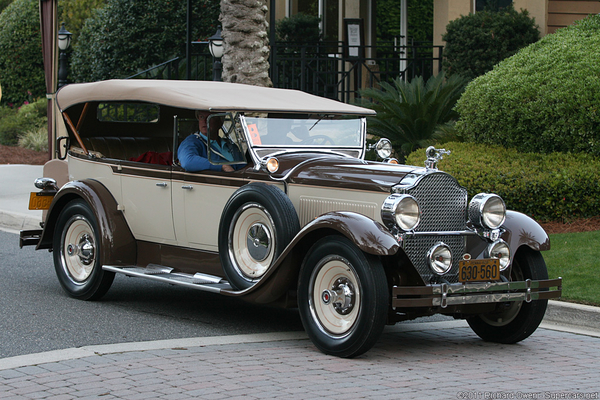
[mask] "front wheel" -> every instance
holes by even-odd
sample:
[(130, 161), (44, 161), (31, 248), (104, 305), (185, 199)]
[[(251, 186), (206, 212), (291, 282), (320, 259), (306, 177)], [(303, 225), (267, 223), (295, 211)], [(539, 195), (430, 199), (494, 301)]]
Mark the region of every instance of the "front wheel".
[(102, 265), (99, 250), (100, 245), (98, 224), (95, 216), (87, 204), (81, 200), (74, 200), (64, 208), (59, 216), (54, 237), (53, 250), (55, 270), (60, 283), (64, 290), (72, 297), (84, 300), (95, 300), (103, 296), (109, 290), (114, 278), (114, 273), (102, 270)]
[(378, 339), (386, 323), (389, 298), (386, 276), (378, 257), (364, 253), (345, 237), (337, 236), (330, 236), (321, 239), (312, 246), (304, 260), (300, 273), (298, 288), (298, 306), (303, 325), (315, 346), (325, 353), (341, 357), (355, 357), (369, 350)]
[[(544, 316), (548, 300), (536, 300), (529, 303), (521, 301), (498, 304), (495, 312), (473, 316), (466, 320), (474, 332), (485, 341), (507, 344), (516, 343), (529, 337), (538, 327)], [(522, 281), (526, 279), (537, 280), (548, 279), (547, 269), (541, 253), (527, 248), (522, 248), (517, 253), (513, 262), (511, 277), (513, 281)]]

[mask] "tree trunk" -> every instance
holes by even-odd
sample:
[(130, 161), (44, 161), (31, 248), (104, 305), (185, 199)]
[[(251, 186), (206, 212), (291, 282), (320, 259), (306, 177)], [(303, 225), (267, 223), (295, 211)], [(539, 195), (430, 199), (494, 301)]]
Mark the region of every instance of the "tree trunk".
[(269, 76), (269, 57), (268, 24), (266, 18), (267, 10), (267, 0), (221, 0), (221, 9), (220, 20), (222, 24), (222, 35), (224, 42), (224, 54), (222, 58), (223, 68), (222, 77), (223, 81), (248, 84), (259, 86), (273, 86)]

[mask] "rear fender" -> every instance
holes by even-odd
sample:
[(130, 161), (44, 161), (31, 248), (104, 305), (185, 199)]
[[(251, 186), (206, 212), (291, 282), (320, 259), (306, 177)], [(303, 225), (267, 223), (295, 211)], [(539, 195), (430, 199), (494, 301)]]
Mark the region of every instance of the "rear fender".
[(90, 207), (98, 222), (101, 242), (100, 246), (101, 256), (104, 264), (129, 265), (135, 265), (137, 256), (136, 243), (121, 211), (117, 209), (118, 204), (105, 186), (95, 180), (80, 180), (66, 183), (56, 195), (48, 211), (43, 230), (37, 249), (52, 249), (54, 234), (60, 234), (55, 232), (57, 220), (61, 212), (70, 201), (77, 199), (83, 199)]

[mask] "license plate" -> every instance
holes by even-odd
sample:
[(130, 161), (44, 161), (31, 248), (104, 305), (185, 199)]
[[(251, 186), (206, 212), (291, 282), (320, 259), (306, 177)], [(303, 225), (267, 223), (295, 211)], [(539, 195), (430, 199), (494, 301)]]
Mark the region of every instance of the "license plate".
[(469, 260), (463, 260), (459, 261), (459, 282), (469, 282), (492, 281), (496, 281), (500, 280), (500, 266), (499, 259), (473, 259)]
[(30, 192), (29, 210), (48, 210), (52, 201), (54, 197), (53, 195), (39, 195), (39, 192)]

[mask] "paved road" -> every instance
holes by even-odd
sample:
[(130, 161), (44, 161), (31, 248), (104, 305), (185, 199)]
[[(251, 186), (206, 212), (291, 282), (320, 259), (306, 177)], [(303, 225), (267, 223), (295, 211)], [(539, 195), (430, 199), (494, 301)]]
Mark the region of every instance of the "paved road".
[(137, 350), (98, 346), (51, 354), (60, 361), (48, 362), (42, 354), (34, 365), (11, 367), (11, 359), (0, 361), (0, 399), (34, 399), (38, 398), (69, 399), (93, 398), (100, 399), (259, 399), (274, 398), (297, 399), (333, 398), (356, 399), (590, 399), (599, 399), (600, 338), (545, 329), (540, 329), (530, 338), (516, 345), (499, 345), (482, 342), (461, 320), (421, 324), (405, 324), (387, 328), (378, 344), (365, 355), (349, 360), (322, 355), (307, 339), (280, 340), (258, 335), (220, 338), (211, 343), (210, 338), (166, 343), (148, 343)]
[(0, 231), (0, 345), (0, 358), (9, 357), (51, 350), (90, 345), (194, 337), (303, 330), (297, 311), (263, 307), (218, 295), (117, 275), (112, 287), (102, 301), (88, 302), (70, 298), (62, 290), (55, 275), (51, 253), (44, 251), (35, 251), (33, 246), (18, 249), (18, 235)]

